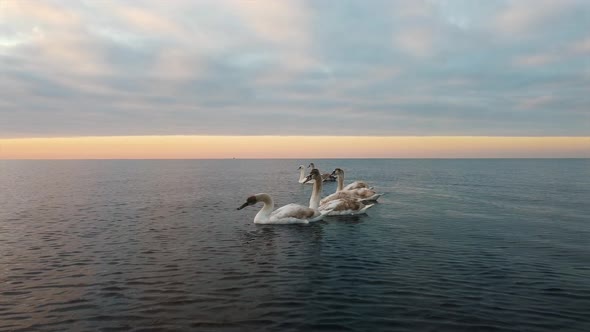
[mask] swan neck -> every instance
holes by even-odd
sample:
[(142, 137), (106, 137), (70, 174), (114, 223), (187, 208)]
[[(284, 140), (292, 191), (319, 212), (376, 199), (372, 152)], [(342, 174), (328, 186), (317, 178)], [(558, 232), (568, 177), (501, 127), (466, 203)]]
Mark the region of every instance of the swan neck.
[(320, 178), (316, 178), (313, 184), (312, 192), (309, 203), (309, 207), (316, 210), (319, 208), (321, 196), (322, 188), (322, 183), (321, 176)]
[(258, 202), (262, 202), (263, 203), (263, 207), (261, 209), (257, 214), (254, 219), (255, 222), (260, 221), (266, 220), (270, 219), (271, 214), (274, 209), (274, 203), (270, 195), (266, 194), (258, 194), (254, 196), (256, 197)]
[(342, 191), (344, 187), (344, 175), (345, 174), (341, 173), (337, 176), (337, 182), (338, 182), (337, 186), (337, 190), (335, 191)]
[(302, 168), (300, 170), (299, 182), (302, 183), (305, 179), (305, 170), (306, 169)]

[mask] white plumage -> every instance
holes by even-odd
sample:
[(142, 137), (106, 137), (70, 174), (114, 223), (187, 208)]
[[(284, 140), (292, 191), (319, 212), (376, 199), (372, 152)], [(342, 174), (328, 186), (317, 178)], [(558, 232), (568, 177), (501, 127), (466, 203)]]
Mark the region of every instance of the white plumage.
[[(259, 202), (263, 202), (263, 206), (254, 219), (254, 223), (265, 224), (282, 224), (307, 223), (321, 220), (324, 215), (328, 214), (331, 210), (327, 209), (320, 211), (318, 209), (322, 187), (322, 181), (314, 181), (310, 200), (309, 207), (297, 204), (288, 204), (279, 208), (274, 211), (274, 202), (272, 198), (269, 194), (263, 193), (258, 194), (248, 197), (246, 202), (237, 209), (239, 210), (249, 205), (253, 205)], [(312, 181), (311, 175), (303, 179), (305, 183)]]

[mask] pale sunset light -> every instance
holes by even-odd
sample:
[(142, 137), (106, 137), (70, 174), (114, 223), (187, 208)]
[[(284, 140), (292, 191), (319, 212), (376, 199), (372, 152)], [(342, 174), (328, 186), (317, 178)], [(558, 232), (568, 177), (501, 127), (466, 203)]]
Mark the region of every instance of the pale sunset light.
[(109, 137), (38, 138), (24, 139), (0, 139), (0, 159), (211, 159), (244, 158), (260, 159), (269, 158), (544, 158), (559, 157), (563, 158), (590, 157), (590, 138), (586, 137), (457, 137), (405, 136), (383, 137), (359, 136), (128, 136)]

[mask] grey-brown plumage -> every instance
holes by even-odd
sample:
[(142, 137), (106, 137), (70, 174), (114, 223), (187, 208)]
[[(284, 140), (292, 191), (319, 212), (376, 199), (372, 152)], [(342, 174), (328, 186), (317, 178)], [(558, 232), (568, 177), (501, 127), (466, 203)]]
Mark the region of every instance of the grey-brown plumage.
[(354, 210), (358, 210), (363, 209), (361, 208), (365, 206), (360, 202), (355, 200), (343, 200), (343, 202), (342, 203), (337, 205), (334, 209), (334, 211)]

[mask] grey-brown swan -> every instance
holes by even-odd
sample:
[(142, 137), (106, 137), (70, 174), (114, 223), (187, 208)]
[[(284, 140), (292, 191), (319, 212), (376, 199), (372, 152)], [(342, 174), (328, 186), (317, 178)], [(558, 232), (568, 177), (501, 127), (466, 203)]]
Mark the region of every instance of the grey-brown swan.
[[(351, 195), (328, 201), (323, 204), (320, 204), (320, 200), (312, 194), (310, 201), (310, 208), (317, 209), (321, 214), (327, 211), (327, 215), (353, 215), (366, 213), (366, 210), (373, 206), (375, 204), (366, 204), (360, 199), (356, 198)], [(318, 169), (312, 169), (307, 179), (308, 180), (314, 179), (318, 183), (320, 183), (321, 175)], [(321, 188), (319, 192), (321, 194)]]
[(359, 199), (365, 201), (375, 201), (383, 194), (377, 194), (374, 190), (366, 188), (350, 189), (348, 190), (344, 189), (343, 183), (344, 181), (344, 172), (341, 168), (337, 168), (331, 173), (337, 178), (338, 184), (336, 192), (324, 198), (320, 201), (320, 205), (326, 204), (328, 202), (332, 200), (344, 198), (354, 198)]

